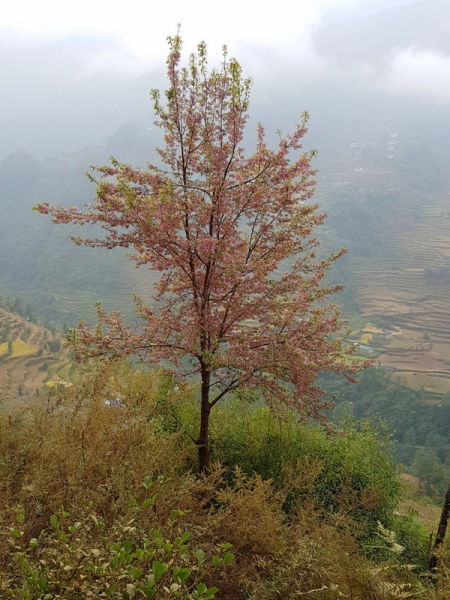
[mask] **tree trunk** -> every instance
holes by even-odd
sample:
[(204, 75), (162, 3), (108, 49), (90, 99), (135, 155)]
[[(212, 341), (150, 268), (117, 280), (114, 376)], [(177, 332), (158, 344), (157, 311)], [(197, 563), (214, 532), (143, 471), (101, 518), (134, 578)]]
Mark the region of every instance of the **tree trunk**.
[(445, 495), (444, 504), (442, 510), (438, 529), (435, 541), (431, 555), (429, 561), (428, 567), (430, 572), (433, 573), (436, 568), (437, 564), (435, 552), (442, 544), (444, 540), (450, 515), (450, 484)]
[(206, 371), (202, 374), (201, 401), (201, 407), (200, 430), (197, 442), (199, 465), (199, 473), (209, 473), (210, 463), (209, 429), (209, 422), (211, 407), (209, 401), (209, 393), (210, 373)]

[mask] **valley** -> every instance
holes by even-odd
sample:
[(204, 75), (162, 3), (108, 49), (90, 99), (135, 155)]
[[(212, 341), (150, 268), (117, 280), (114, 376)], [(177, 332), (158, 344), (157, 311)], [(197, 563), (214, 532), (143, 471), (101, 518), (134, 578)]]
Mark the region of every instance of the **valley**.
[[(379, 153), (371, 156), (347, 157), (345, 162), (333, 165), (319, 181), (316, 194), (327, 211), (334, 227), (326, 232), (330, 239), (349, 248), (346, 260), (353, 281), (354, 299), (357, 311), (337, 300), (353, 331), (350, 341), (354, 344), (368, 345), (373, 351), (363, 356), (375, 360), (375, 366), (392, 371), (413, 389), (421, 390), (430, 402), (437, 401), (450, 390), (450, 197), (447, 185), (436, 185), (431, 191), (424, 183), (416, 188), (421, 170), (417, 164), (415, 176), (405, 165), (408, 152), (416, 145), (411, 141), (404, 141), (396, 155), (382, 160)], [(341, 221), (333, 220), (333, 212), (342, 210), (338, 202), (348, 203), (341, 215)]]

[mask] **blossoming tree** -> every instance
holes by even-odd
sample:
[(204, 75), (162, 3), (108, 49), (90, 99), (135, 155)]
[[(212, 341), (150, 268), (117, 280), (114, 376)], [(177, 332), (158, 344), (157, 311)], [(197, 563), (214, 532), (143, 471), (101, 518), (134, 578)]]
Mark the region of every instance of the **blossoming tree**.
[[(118, 312), (108, 314), (98, 306), (99, 325), (91, 330), (82, 321), (72, 333), (71, 340), (76, 357), (139, 355), (151, 364), (167, 360), (182, 376), (196, 375), (200, 382), (200, 413), (197, 443), (200, 471), (209, 469), (209, 426), (211, 409), (229, 394), (243, 387), (259, 390), (270, 407), (281, 404), (297, 408), (302, 419), (323, 418), (322, 411), (328, 406), (315, 382), (317, 374), (326, 370), (338, 371), (350, 378), (357, 365), (346, 366), (343, 340), (332, 335), (340, 329), (337, 309), (327, 302), (327, 297), (341, 288), (323, 284), (324, 272), (343, 250), (323, 260), (316, 260), (317, 241), (312, 237), (313, 227), (321, 224), (325, 215), (316, 214), (317, 207), (308, 202), (313, 194), (314, 174), (309, 163), (314, 153), (301, 152), (307, 114), (291, 135), (280, 139), (277, 150), (267, 148), (264, 128), (258, 124), (256, 148), (248, 157), (241, 146), (248, 115), (251, 80), (243, 78), (237, 60), (227, 58), (226, 49), (220, 69), (208, 71), (206, 47), (201, 43), (186, 67), (181, 67), (181, 38), (169, 38), (168, 74), (169, 86), (163, 102), (158, 91), (151, 91), (159, 126), (165, 133), (165, 149), (158, 149), (163, 168), (150, 164), (143, 170), (112, 160), (111, 166), (98, 167), (97, 197), (83, 212), (74, 207), (38, 205), (39, 212), (52, 215), (54, 223), (101, 224), (106, 233), (102, 239), (72, 238), (78, 246), (131, 248), (136, 267), (146, 267), (161, 272), (153, 306), (146, 305), (139, 297), (135, 299), (139, 325), (126, 325)], [(290, 258), (290, 268), (279, 271), (280, 262)]]

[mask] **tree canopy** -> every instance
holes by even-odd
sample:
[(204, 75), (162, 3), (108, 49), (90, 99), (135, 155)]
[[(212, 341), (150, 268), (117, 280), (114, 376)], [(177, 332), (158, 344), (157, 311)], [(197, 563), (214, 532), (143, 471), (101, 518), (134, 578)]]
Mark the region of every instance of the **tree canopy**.
[[(350, 352), (334, 334), (341, 328), (337, 309), (326, 300), (341, 287), (323, 284), (324, 273), (344, 250), (318, 261), (313, 228), (322, 224), (324, 217), (311, 202), (315, 176), (310, 163), (315, 152), (303, 152), (301, 141), (306, 132), (307, 112), (291, 135), (281, 136), (276, 150), (269, 150), (263, 126), (258, 124), (256, 148), (249, 157), (243, 149), (243, 137), (248, 114), (251, 80), (243, 78), (239, 63), (224, 52), (221, 68), (208, 71), (206, 46), (202, 42), (185, 67), (181, 65), (181, 37), (168, 38), (170, 51), (167, 62), (169, 86), (164, 101), (157, 90), (151, 91), (158, 125), (165, 134), (165, 148), (157, 149), (163, 165), (148, 164), (146, 169), (136, 168), (112, 158), (112, 165), (94, 169), (98, 174), (96, 199), (83, 210), (39, 204), (38, 211), (52, 214), (54, 223), (100, 224), (105, 231), (104, 238), (73, 238), (77, 245), (131, 249), (130, 257), (139, 268), (150, 268), (161, 273), (152, 307), (135, 298), (139, 323), (127, 325), (118, 312), (109, 314), (99, 305), (99, 324), (92, 331), (82, 322), (70, 337), (77, 359), (99, 356), (117, 357), (136, 353), (151, 364), (167, 360), (182, 376), (195, 375), (201, 379), (201, 415), (197, 443), (201, 471), (209, 468), (209, 420), (211, 408), (227, 395), (242, 387), (260, 390), (269, 406), (286, 405), (297, 408), (302, 418), (323, 418), (322, 412), (327, 406), (316, 383), (317, 373), (330, 370), (351, 376), (358, 368), (344, 356)], [(281, 272), (279, 266), (289, 257), (291, 266)]]

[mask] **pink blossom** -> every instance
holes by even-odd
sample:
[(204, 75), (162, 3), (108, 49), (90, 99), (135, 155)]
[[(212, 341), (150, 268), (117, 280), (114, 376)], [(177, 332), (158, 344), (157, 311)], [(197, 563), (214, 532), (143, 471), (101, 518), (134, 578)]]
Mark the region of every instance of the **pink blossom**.
[[(134, 298), (140, 326), (126, 325), (119, 313), (108, 313), (98, 304), (98, 326), (91, 330), (82, 322), (69, 338), (77, 360), (100, 355), (114, 359), (135, 353), (150, 364), (168, 360), (181, 375), (201, 374), (201, 415), (197, 442), (201, 470), (209, 467), (209, 415), (216, 403), (242, 386), (260, 390), (269, 406), (296, 407), (303, 422), (311, 418), (322, 420), (329, 405), (315, 380), (319, 372), (328, 370), (342, 373), (350, 379), (361, 368), (356, 362), (346, 366), (344, 356), (349, 352), (338, 335), (341, 325), (337, 309), (325, 301), (342, 287), (323, 283), (324, 273), (345, 249), (315, 263), (317, 240), (311, 236), (315, 226), (321, 225), (324, 218), (310, 202), (315, 182), (310, 162), (314, 153), (302, 151), (301, 141), (306, 132), (307, 112), (292, 134), (279, 141), (277, 150), (268, 149), (264, 127), (258, 126), (255, 152), (248, 157), (241, 145), (248, 114), (251, 80), (242, 78), (239, 63), (225, 55), (221, 70), (208, 73), (203, 59), (193, 55), (190, 70), (180, 68), (181, 41), (178, 36), (169, 40), (167, 104), (163, 103), (158, 91), (152, 92), (158, 127), (165, 133), (165, 148), (157, 150), (164, 165), (163, 169), (148, 163), (146, 171), (112, 161), (112, 166), (96, 168), (99, 178), (96, 199), (83, 210), (41, 204), (37, 208), (42, 214), (51, 214), (55, 223), (100, 224), (104, 231), (104, 238), (73, 238), (76, 244), (96, 247), (133, 249), (130, 257), (138, 267), (150, 268), (162, 274), (156, 288), (157, 310)], [(277, 270), (281, 262), (291, 258), (291, 267), (280, 276)], [(200, 54), (205, 57), (206, 47), (200, 44)]]

